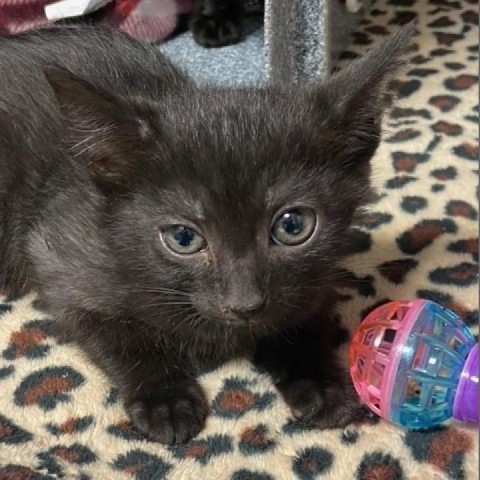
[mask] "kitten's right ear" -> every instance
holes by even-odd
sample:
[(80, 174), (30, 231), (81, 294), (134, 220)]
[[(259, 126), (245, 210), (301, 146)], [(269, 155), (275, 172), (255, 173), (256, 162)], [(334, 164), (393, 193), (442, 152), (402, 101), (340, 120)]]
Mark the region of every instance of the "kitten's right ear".
[(105, 192), (128, 188), (130, 178), (134, 174), (136, 153), (141, 150), (142, 132), (142, 125), (135, 112), (129, 111), (112, 96), (104, 92), (100, 92), (87, 82), (62, 69), (52, 67), (44, 69), (44, 74), (54, 93), (62, 113), (68, 123), (68, 136), (67, 143), (72, 153), (87, 162), (91, 177), (96, 184)]

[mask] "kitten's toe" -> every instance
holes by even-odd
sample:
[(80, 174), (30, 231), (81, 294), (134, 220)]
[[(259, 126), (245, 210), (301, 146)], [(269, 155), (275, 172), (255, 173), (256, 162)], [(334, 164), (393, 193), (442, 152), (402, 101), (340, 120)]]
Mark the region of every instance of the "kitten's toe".
[(220, 12), (213, 15), (197, 14), (191, 22), (191, 27), (194, 39), (199, 44), (207, 48), (212, 48), (225, 46), (237, 43), (242, 40), (241, 18), (228, 18)]
[(323, 409), (324, 403), (323, 395), (317, 389), (313, 381), (309, 380), (300, 380), (287, 386), (283, 393), (285, 399), (291, 409), (293, 416), (297, 419), (308, 424)]
[(135, 426), (152, 440), (167, 444), (173, 444), (185, 442), (198, 434), (203, 428), (208, 412), (208, 406), (203, 393), (198, 383), (192, 380), (179, 382), (175, 385), (161, 386), (148, 392), (137, 395), (127, 403), (127, 410)]
[(348, 387), (332, 385), (326, 386), (320, 384), (313, 380), (306, 379), (293, 382), (282, 389), (282, 393), (286, 402), (290, 406), (293, 416), (303, 423), (320, 429), (343, 428), (354, 422), (360, 422), (364, 420), (366, 411), (361, 405), (354, 392)]

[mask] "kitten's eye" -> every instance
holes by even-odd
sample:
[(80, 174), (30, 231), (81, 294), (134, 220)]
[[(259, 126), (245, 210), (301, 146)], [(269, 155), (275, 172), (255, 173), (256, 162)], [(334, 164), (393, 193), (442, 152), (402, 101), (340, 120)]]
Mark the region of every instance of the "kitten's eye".
[(206, 241), (201, 235), (191, 228), (181, 225), (175, 225), (160, 232), (165, 245), (176, 253), (188, 255), (196, 253), (206, 248)]
[(287, 211), (281, 214), (274, 222), (271, 232), (271, 240), (278, 245), (293, 246), (303, 243), (311, 237), (315, 229), (316, 223), (316, 215), (312, 210), (305, 208), (300, 208)]

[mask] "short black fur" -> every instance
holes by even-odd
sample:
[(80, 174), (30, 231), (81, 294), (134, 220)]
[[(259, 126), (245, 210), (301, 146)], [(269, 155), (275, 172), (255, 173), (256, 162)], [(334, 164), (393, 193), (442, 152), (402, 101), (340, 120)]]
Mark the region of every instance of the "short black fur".
[[(408, 26), (322, 85), (229, 89), (200, 89), (174, 68), (155, 48), (141, 45), (113, 31), (79, 27), (52, 29), (0, 41), (0, 282), (8, 289), (20, 291), (36, 288), (43, 303), (69, 336), (105, 371), (120, 390), (134, 425), (152, 438), (165, 443), (183, 442), (200, 432), (209, 410), (196, 376), (233, 358), (253, 356), (257, 364), (271, 373), (296, 417), (318, 427), (343, 427), (361, 414), (346, 371), (337, 364), (334, 348), (336, 326), (332, 312), (337, 265), (353, 215), (369, 196), (369, 162), (379, 143), (387, 86), (400, 64), (413, 28)], [(317, 227), (303, 243), (290, 247), (272, 242), (271, 228), (279, 213), (306, 208), (316, 219)], [(206, 238), (207, 247), (190, 256), (172, 252), (166, 244), (164, 234), (173, 225), (186, 225)]]

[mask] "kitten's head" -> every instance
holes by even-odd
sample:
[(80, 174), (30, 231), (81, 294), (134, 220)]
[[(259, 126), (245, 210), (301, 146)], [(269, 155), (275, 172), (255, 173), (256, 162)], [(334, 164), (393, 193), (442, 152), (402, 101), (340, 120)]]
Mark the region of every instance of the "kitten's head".
[(124, 281), (131, 293), (129, 301), (139, 316), (161, 328), (194, 329), (249, 329), (260, 334), (275, 331), (314, 312), (329, 294), (345, 234), (356, 209), (366, 201), (369, 193), (370, 160), (380, 141), (382, 115), (387, 102), (387, 84), (394, 75), (413, 29), (410, 25), (321, 85), (305, 87), (273, 87), (233, 90), (199, 89), (189, 84), (162, 92), (156, 100), (149, 95), (115, 99), (60, 71), (50, 71), (46, 74), (72, 127), (72, 144), (80, 160), (88, 163), (91, 177), (106, 199), (105, 229)]

